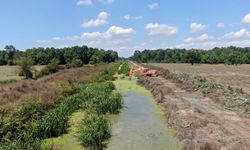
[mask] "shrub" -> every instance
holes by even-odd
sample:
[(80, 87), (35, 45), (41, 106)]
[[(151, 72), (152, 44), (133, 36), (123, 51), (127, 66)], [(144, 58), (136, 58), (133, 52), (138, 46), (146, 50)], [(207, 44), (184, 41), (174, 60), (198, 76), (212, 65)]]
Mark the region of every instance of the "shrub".
[(67, 80), (69, 81), (59, 81), (55, 82), (56, 86), (57, 92), (61, 94), (59, 95), (64, 95), (66, 94), (71, 95), (77, 92), (78, 89), (79, 91), (79, 84), (75, 83), (72, 83), (74, 82)]
[(99, 76), (93, 78), (93, 81), (96, 82), (102, 82), (109, 81), (113, 81), (117, 78), (114, 77), (114, 72), (111, 70), (106, 70), (102, 71), (99, 75)]
[(33, 96), (26, 100), (22, 103), (20, 105), (17, 112), (18, 118), (20, 118), (22, 122), (26, 123), (35, 120), (39, 119), (44, 113), (45, 111), (43, 107), (42, 101), (41, 97), (37, 96)]
[(122, 95), (120, 93), (116, 93), (114, 94), (109, 98), (108, 105), (109, 109), (108, 107), (110, 113), (118, 113), (121, 108), (122, 110), (123, 102)]
[(70, 63), (65, 66), (68, 68), (76, 68), (84, 66), (83, 65), (83, 64), (82, 60), (78, 59), (73, 60), (71, 63)]
[(19, 59), (17, 63), (19, 66), (19, 76), (24, 76), (26, 79), (34, 77), (33, 76), (33, 74), (31, 70), (32, 69), (33, 61), (30, 59), (23, 57)]
[(123, 74), (127, 76), (129, 76), (130, 67), (128, 62), (125, 62), (121, 64), (118, 71), (118, 74)]
[(36, 78), (37, 78), (47, 75), (58, 72), (61, 68), (59, 65), (59, 61), (57, 59), (53, 59), (47, 66), (42, 69), (41, 70), (41, 71), (36, 74)]
[(113, 94), (107, 94), (103, 92), (104, 93), (99, 93), (94, 97), (91, 99), (87, 101), (83, 104), (83, 108), (88, 110), (92, 112), (98, 113), (98, 114), (115, 113), (120, 112), (118, 111), (122, 108), (122, 104), (123, 104), (121, 95), (119, 93)]
[(103, 143), (111, 137), (111, 127), (110, 123), (103, 115), (91, 114), (87, 114), (80, 124), (77, 131), (77, 137), (83, 146), (90, 148), (96, 149), (99, 150), (104, 148), (102, 147), (106, 144), (105, 143)]

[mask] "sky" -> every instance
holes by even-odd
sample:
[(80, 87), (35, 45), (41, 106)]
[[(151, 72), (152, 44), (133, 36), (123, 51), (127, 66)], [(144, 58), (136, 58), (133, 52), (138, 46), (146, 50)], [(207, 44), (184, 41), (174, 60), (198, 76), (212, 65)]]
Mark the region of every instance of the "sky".
[(125, 57), (131, 56), (135, 50), (166, 48), (200, 48), (206, 50), (214, 47), (231, 46), (250, 47), (250, 1), (244, 0), (21, 0), (0, 0), (0, 49), (3, 49), (5, 45), (12, 44), (18, 49), (23, 50), (34, 47), (53, 47), (60, 48), (81, 45), (105, 49), (110, 49), (118, 51), (119, 55)]

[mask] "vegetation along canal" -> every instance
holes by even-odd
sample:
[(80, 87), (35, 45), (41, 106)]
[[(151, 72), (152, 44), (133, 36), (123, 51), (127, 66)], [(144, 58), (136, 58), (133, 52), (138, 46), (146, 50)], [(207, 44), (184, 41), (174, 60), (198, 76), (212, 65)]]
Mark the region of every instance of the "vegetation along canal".
[(132, 149), (155, 150), (173, 150), (180, 149), (180, 145), (175, 137), (175, 131), (167, 127), (163, 114), (161, 107), (157, 105), (153, 98), (152, 94), (144, 88), (136, 84), (136, 79), (131, 81), (126, 78), (120, 78), (114, 82), (117, 88), (122, 94), (124, 98), (124, 102), (125, 106), (120, 115), (113, 116), (111, 117), (112, 125), (112, 135), (113, 135), (107, 148), (109, 150), (125, 150)]

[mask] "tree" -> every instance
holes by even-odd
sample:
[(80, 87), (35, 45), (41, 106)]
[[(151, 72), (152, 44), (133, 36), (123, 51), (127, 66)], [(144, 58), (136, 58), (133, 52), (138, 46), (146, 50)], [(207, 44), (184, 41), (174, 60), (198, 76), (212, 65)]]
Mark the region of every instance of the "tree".
[(34, 77), (33, 76), (33, 74), (31, 70), (32, 70), (33, 61), (32, 60), (28, 58), (23, 57), (18, 60), (19, 70), (19, 74), (20, 76), (24, 76), (26, 79)]
[(16, 48), (12, 45), (6, 45), (4, 49), (6, 50), (7, 54), (7, 64), (9, 65), (13, 65), (14, 63), (14, 57), (16, 50)]
[(189, 64), (190, 62), (193, 66), (194, 63), (200, 63), (201, 61), (201, 53), (197, 50), (190, 50), (188, 53), (188, 58)]

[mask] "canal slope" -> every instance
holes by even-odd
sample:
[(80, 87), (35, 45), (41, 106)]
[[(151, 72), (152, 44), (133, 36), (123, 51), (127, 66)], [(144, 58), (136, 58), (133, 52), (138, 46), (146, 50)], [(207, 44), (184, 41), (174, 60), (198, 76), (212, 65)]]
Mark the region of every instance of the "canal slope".
[(124, 97), (124, 102), (125, 106), (120, 115), (111, 117), (112, 125), (112, 137), (107, 149), (110, 150), (128, 150), (126, 149), (135, 150), (139, 149), (148, 150), (174, 150), (181, 149), (175, 137), (175, 131), (167, 127), (167, 123), (166, 123), (162, 109), (155, 101), (152, 95), (149, 91), (142, 87), (136, 84), (136, 80), (131, 81), (126, 78), (122, 79), (119, 79), (114, 82), (117, 88), (122, 94)]

